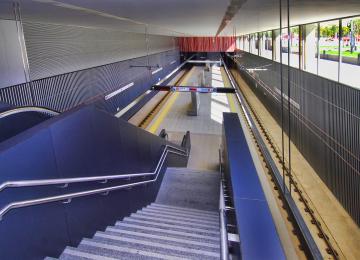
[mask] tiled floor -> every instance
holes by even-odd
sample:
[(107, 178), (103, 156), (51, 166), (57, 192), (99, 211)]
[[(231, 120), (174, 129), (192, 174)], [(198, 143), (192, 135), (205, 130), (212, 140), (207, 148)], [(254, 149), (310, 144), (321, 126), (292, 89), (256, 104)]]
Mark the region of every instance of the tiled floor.
[[(159, 131), (163, 128), (170, 132), (181, 132), (190, 131), (191, 133), (221, 135), (222, 127), (222, 113), (230, 111), (227, 98), (225, 94), (218, 93), (208, 94), (200, 94), (200, 107), (198, 116), (188, 116), (187, 111), (191, 103), (191, 97), (190, 93), (180, 93), (176, 101), (168, 114), (162, 123)], [(198, 79), (203, 70), (203, 67), (194, 67), (190, 73), (191, 73), (187, 81), (182, 83), (182, 85), (191, 85), (198, 86)], [(220, 73), (220, 68), (213, 66), (211, 74), (211, 85), (214, 87), (222, 87), (224, 86), (221, 74)]]

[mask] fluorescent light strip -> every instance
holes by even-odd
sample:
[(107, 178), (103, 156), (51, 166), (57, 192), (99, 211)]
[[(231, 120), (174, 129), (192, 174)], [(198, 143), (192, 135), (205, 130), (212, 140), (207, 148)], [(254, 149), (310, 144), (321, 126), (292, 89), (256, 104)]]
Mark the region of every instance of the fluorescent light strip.
[(162, 70), (164, 69), (161, 67), (159, 69), (152, 71), (152, 75), (153, 75), (161, 71)]
[[(116, 114), (115, 116), (117, 117), (121, 117), (123, 115), (137, 103), (145, 96), (151, 92), (152, 91), (148, 90), (142, 95), (136, 99), (128, 105), (123, 109), (117, 113)], [(193, 54), (190, 58), (181, 64), (164, 78), (159, 81), (158, 81), (156, 85), (160, 85), (163, 82), (169, 78), (183, 67), (191, 58), (195, 56), (195, 54)]]
[(176, 63), (176, 60), (175, 60), (171, 62), (170, 63), (171, 66), (173, 64)]
[(213, 63), (217, 64), (221, 64), (221, 61), (207, 60), (191, 60), (187, 62), (190, 63), (208, 63), (212, 64)]
[(168, 79), (174, 74), (182, 68), (180, 67), (183, 67), (186, 62), (184, 62), (184, 63), (180, 65), (180, 66), (175, 69), (169, 74), (164, 78), (157, 82), (156, 85), (159, 85), (163, 82)]
[(114, 115), (119, 118), (127, 112), (134, 106), (143, 98), (151, 92), (149, 89), (148, 91), (147, 91), (143, 94), (137, 98), (132, 102), (120, 111), (119, 112)]
[(105, 100), (107, 100), (117, 95), (131, 87), (134, 86), (134, 82), (132, 82), (119, 89), (105, 96)]
[(164, 78), (158, 81), (155, 85), (157, 85), (157, 86), (161, 84), (168, 79), (178, 71), (190, 60), (196, 55), (194, 53), (193, 55), (181, 64), (169, 74)]

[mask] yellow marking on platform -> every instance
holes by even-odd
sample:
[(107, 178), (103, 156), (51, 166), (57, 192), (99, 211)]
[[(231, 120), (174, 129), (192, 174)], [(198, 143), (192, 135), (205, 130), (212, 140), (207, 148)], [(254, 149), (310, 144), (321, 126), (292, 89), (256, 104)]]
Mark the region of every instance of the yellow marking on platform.
[(234, 100), (233, 94), (227, 94), (228, 102), (230, 107), (230, 111), (236, 113), (236, 111), (237, 113), (236, 108)]
[[(169, 112), (171, 108), (175, 102), (178, 97), (180, 93), (178, 92), (174, 92), (176, 93), (173, 93), (164, 106), (159, 115), (151, 125), (148, 130), (150, 132), (154, 134), (157, 130)], [(192, 73), (192, 68), (184, 77), (179, 84), (176, 85), (179, 86), (180, 86), (185, 83), (186, 84), (188, 80), (188, 79)]]
[(172, 106), (176, 100), (180, 93), (178, 92), (176, 92), (172, 94), (170, 98), (161, 111), (159, 115), (149, 129), (149, 132), (154, 133), (152, 134), (156, 133), (157, 130), (169, 112)]

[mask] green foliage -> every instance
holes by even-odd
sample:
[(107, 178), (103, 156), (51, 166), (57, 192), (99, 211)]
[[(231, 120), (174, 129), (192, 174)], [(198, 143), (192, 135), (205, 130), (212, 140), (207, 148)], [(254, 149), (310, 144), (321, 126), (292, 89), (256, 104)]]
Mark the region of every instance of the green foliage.
[[(357, 19), (353, 19), (354, 27), (355, 36), (356, 35), (360, 35), (360, 20), (358, 17)], [(350, 26), (348, 26), (343, 20), (343, 24), (342, 28), (343, 32), (343, 36), (349, 36), (350, 34)]]
[(290, 29), (292, 34), (297, 35), (299, 35), (300, 27), (298, 26), (294, 26), (296, 27), (291, 27)]
[(347, 26), (343, 26), (342, 31), (343, 29), (343, 36), (348, 36), (350, 33), (350, 28)]
[(339, 31), (339, 26), (334, 24), (335, 25), (321, 26), (320, 27), (320, 36), (323, 37), (335, 37), (336, 35)]

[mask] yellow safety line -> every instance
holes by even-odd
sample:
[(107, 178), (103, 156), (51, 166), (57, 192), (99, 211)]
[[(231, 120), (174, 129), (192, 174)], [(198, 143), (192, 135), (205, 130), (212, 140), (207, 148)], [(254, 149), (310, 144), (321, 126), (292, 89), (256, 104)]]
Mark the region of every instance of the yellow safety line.
[(149, 129), (149, 133), (150, 132), (154, 134), (157, 130), (169, 112), (172, 106), (178, 97), (180, 93), (178, 92), (174, 93), (173, 93), (170, 98), (161, 111), (159, 115)]
[(233, 97), (233, 95), (231, 94), (227, 94), (228, 101), (229, 103), (231, 113), (232, 112), (237, 112), (236, 109), (235, 103)]
[[(178, 97), (180, 93), (178, 92), (174, 93), (173, 93), (160, 112), (159, 116), (155, 119), (155, 121), (150, 127), (148, 130), (150, 132), (154, 134), (157, 130), (169, 112), (172, 106)], [(180, 83), (179, 85), (180, 85), (187, 82), (191, 74), (191, 69)]]

